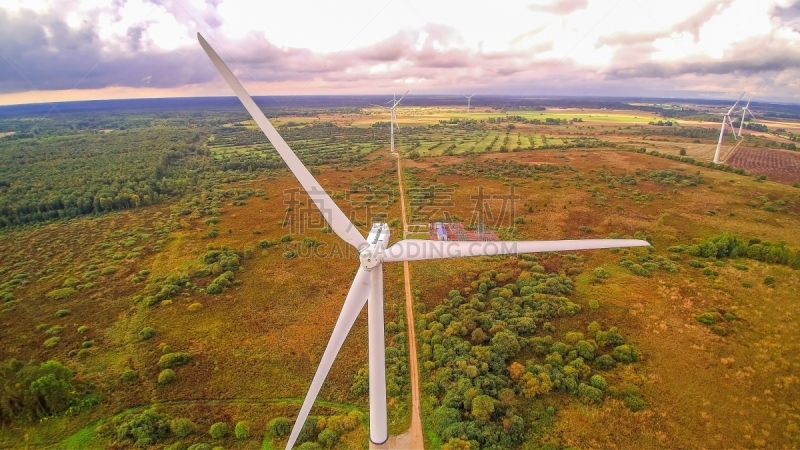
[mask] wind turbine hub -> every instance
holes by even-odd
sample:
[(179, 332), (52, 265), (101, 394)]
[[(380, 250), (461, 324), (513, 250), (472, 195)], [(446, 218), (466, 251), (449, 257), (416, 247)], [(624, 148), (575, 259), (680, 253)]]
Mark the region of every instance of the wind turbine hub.
[(370, 246), (362, 251), (359, 255), (361, 265), (366, 271), (370, 271), (382, 263), (383, 258), (380, 253), (375, 251), (375, 247)]

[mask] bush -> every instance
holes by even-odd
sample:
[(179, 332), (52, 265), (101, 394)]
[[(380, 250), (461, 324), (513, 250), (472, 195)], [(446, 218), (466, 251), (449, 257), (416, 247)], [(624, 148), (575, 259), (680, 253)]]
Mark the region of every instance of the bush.
[(211, 445), (206, 443), (197, 443), (188, 447), (187, 450), (213, 450)]
[(183, 438), (188, 436), (196, 431), (196, 426), (189, 418), (185, 418), (173, 420), (170, 427), (173, 433), (179, 438)]
[(191, 356), (189, 353), (181, 352), (175, 352), (162, 355), (158, 362), (158, 366), (163, 369), (171, 368), (187, 364), (191, 360)]
[(763, 282), (766, 286), (770, 286), (771, 287), (775, 285), (775, 278), (771, 276), (767, 276), (764, 280)]
[(209, 432), (210, 436), (214, 439), (221, 439), (225, 437), (228, 433), (227, 424), (223, 422), (218, 422), (211, 425)]
[(236, 438), (240, 440), (247, 439), (250, 435), (250, 427), (247, 421), (239, 421), (235, 426), (234, 434)]
[(65, 287), (67, 288), (62, 288), (51, 291), (46, 294), (46, 298), (53, 300), (61, 300), (66, 298), (70, 296), (76, 292), (75, 288), (69, 287)]
[(120, 377), (120, 380), (124, 382), (128, 382), (136, 380), (138, 378), (138, 374), (136, 370), (128, 369), (124, 371)]
[(153, 328), (149, 327), (144, 327), (139, 333), (139, 337), (143, 340), (147, 340), (151, 338), (155, 335), (155, 331)]
[(594, 299), (593, 299), (588, 302), (588, 305), (591, 310), (596, 311), (599, 309), (600, 305), (598, 300)]
[(278, 417), (273, 419), (268, 423), (267, 428), (268, 434), (272, 437), (277, 439), (282, 438), (288, 436), (291, 432), (292, 427), (291, 423), (288, 418), (282, 417)]
[(207, 294), (218, 294), (222, 292), (223, 292), (223, 287), (220, 285), (216, 283), (213, 282), (207, 286), (206, 291)]
[(164, 369), (159, 373), (158, 378), (158, 384), (162, 385), (166, 385), (171, 383), (176, 380), (176, 376), (175, 372), (171, 369)]
[(597, 404), (601, 404), (603, 401), (603, 393), (600, 389), (587, 385), (584, 383), (580, 383), (578, 387), (578, 395), (581, 400), (585, 403), (590, 404), (592, 403)]
[(594, 270), (594, 274), (595, 278), (600, 279), (606, 279), (610, 277), (610, 273), (605, 270), (605, 269), (601, 267)]
[(77, 332), (80, 334), (83, 334), (89, 330), (89, 327), (82, 325), (77, 328)]
[(62, 310), (58, 310), (55, 314), (55, 317), (60, 318), (62, 318), (70, 314), (70, 310), (64, 309), (60, 309)]
[(639, 360), (639, 355), (638, 350), (635, 346), (627, 345), (621, 345), (615, 348), (612, 354), (613, 358), (618, 362), (627, 363), (635, 362)]
[(49, 348), (55, 347), (60, 341), (60, 337), (55, 336), (50, 338), (49, 338), (43, 342), (44, 347)]
[(308, 417), (302, 427), (298, 435), (297, 440), (298, 444), (310, 441), (314, 441), (316, 437), (317, 432), (316, 431), (317, 421), (317, 417)]
[(334, 447), (338, 441), (339, 437), (338, 433), (330, 429), (325, 429), (320, 433), (318, 437), (318, 441), (322, 447), (329, 449)]
[(604, 391), (607, 387), (607, 383), (606, 380), (600, 375), (596, 374), (591, 376), (590, 381), (591, 386)]
[(110, 267), (106, 267), (101, 270), (101, 275), (110, 275), (115, 273), (118, 271), (118, 267), (112, 266), (108, 266)]
[(197, 302), (191, 304), (187, 307), (188, 311), (193, 312), (200, 310), (204, 307), (203, 306), (201, 303)]
[(307, 441), (309, 442), (305, 442), (297, 447), (298, 450), (319, 450), (321, 449), (320, 445), (314, 442)]
[(168, 436), (170, 429), (167, 417), (157, 413), (153, 410), (145, 410), (138, 416), (134, 416), (131, 420), (119, 424), (116, 429), (117, 435), (117, 440), (132, 442), (136, 447), (143, 448), (149, 447)]
[(716, 313), (706, 312), (696, 316), (696, 320), (701, 323), (707, 325), (713, 325), (718, 321), (718, 317)]

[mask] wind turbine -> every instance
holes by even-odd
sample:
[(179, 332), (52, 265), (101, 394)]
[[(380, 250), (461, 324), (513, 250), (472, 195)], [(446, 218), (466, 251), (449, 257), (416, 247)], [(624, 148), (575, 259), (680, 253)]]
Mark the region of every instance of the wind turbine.
[(742, 136), (741, 132), (742, 134), (743, 122), (744, 124), (746, 114), (749, 113), (751, 117), (755, 120), (757, 119), (755, 117), (749, 109), (749, 106), (751, 99), (748, 99), (748, 101), (745, 107), (743, 108), (742, 113), (742, 117), (739, 128), (738, 133), (739, 138), (743, 137)]
[(396, 126), (399, 131), (399, 126), (396, 122), (396, 108), (409, 91), (407, 91), (400, 99), (396, 99), (396, 95), (393, 95), (393, 99), (388, 102), (393, 104), (391, 107), (387, 107), (379, 105), (371, 105), (378, 107), (390, 110), (390, 152), (393, 156), (397, 155), (395, 151), (394, 144), (394, 130)]
[(203, 37), (198, 33), (198, 40), (208, 56), (318, 208), (336, 235), (358, 250), (360, 266), (351, 285), (334, 328), (285, 448), (290, 450), (295, 443), (326, 377), (349, 332), (364, 306), (368, 305), (370, 435), (372, 443), (383, 444), (388, 440), (386, 394), (383, 298), (383, 263), (472, 256), (489, 256), (509, 254), (648, 246), (646, 241), (630, 239), (599, 239), (544, 241), (471, 242), (415, 240), (401, 240), (389, 246), (390, 229), (387, 223), (374, 223), (366, 239), (328, 195), (290, 148), (229, 69)]
[(727, 113), (722, 114), (723, 118), (717, 147), (716, 148), (713, 160), (715, 164), (719, 164), (719, 156), (722, 143), (724, 138), (724, 134), (725, 130), (726, 120), (730, 127), (733, 134), (734, 139), (737, 140), (736, 131), (733, 126), (730, 116), (733, 111), (738, 104), (738, 103), (745, 94), (747, 92), (743, 92), (742, 94), (733, 106), (729, 109)]
[(476, 94), (473, 94), (468, 96), (464, 95), (468, 100), (468, 104), (467, 113), (469, 113), (470, 107), (471, 98)]

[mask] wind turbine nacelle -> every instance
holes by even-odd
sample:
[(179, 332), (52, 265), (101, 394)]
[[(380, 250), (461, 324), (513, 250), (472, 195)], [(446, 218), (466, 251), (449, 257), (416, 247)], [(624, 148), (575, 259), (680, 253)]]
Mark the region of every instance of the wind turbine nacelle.
[(359, 254), (359, 258), (362, 268), (368, 272), (382, 263), (384, 251), (388, 244), (390, 236), (390, 229), (387, 223), (381, 222), (375, 222), (372, 227), (366, 239), (368, 246), (361, 250)]

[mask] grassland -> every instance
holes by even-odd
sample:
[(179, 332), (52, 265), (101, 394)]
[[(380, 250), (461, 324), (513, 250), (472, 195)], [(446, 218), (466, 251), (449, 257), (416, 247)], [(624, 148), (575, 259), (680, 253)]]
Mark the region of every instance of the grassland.
[[(274, 418), (293, 418), (315, 370), (357, 264), (313, 213), (310, 226), (298, 231), (309, 205), (290, 201), (297, 184), (244, 115), (221, 114), (202, 118), (160, 119), (158, 132), (148, 131), (153, 121), (127, 117), (124, 133), (104, 122), (96, 126), (117, 131), (100, 134), (93, 129), (20, 138), (18, 133), (0, 138), (1, 157), (16, 165), (17, 156), (33, 149), (25, 165), (29, 206), (53, 196), (48, 181), (66, 198), (77, 188), (66, 178), (53, 177), (62, 166), (84, 173), (85, 192), (109, 179), (111, 206), (48, 217), (32, 205), (28, 225), (10, 220), (0, 235), (0, 283), (3, 295), (1, 360), (60, 361), (73, 372), (82, 395), (97, 395), (98, 403), (35, 420), (13, 420), (0, 427), (0, 446), (43, 448), (129, 448), (138, 441), (119, 438), (119, 428), (151, 409), (170, 420), (190, 419), (195, 430), (180, 439), (172, 430), (154, 445), (209, 443), (230, 448), (279, 448), (282, 440), (267, 433)], [(409, 108), (400, 112), (398, 148), (403, 154), (405, 189), (434, 187), (449, 196), (447, 214), (469, 223), (479, 185), (490, 194), (518, 193), (514, 215), (499, 216), (500, 201), (492, 200), (499, 235), (514, 239), (558, 239), (638, 235), (650, 237), (654, 252), (579, 252), (569, 255), (540, 255), (535, 264), (546, 273), (570, 279), (573, 287), (564, 297), (581, 308), (573, 315), (553, 316), (523, 336), (527, 342), (547, 336), (568, 343), (567, 332), (587, 332), (593, 321), (606, 330), (613, 326), (641, 353), (638, 361), (599, 372), (610, 386), (599, 405), (558, 389), (526, 398), (507, 370), (515, 363), (533, 367), (546, 358), (529, 345), (496, 368), (497, 379), (514, 392), (486, 422), (503, 425), (501, 412), (523, 418), (520, 448), (792, 448), (800, 445), (797, 383), (800, 322), (795, 300), (800, 280), (791, 266), (748, 258), (708, 258), (668, 249), (696, 245), (725, 232), (799, 249), (800, 190), (785, 184), (634, 152), (640, 148), (705, 160), (716, 144), (715, 130), (681, 123), (686, 135), (647, 125), (654, 117), (641, 111), (563, 110), (470, 113), (454, 108)], [(394, 161), (388, 155), (387, 115), (368, 109), (361, 114), (321, 111), (317, 117), (285, 116), (274, 123), (342, 208), (366, 227), (376, 216), (390, 221), (394, 240), (401, 236)], [(424, 346), (454, 290), (468, 300), (482, 281), (525, 278), (535, 262), (517, 258), (479, 258), (411, 264), (419, 349)], [(313, 413), (319, 418), (315, 435), (351, 412), (357, 423), (340, 431), (335, 448), (366, 448), (367, 398), (363, 385), (367, 356), (365, 316), (356, 324), (328, 378)], [(387, 265), (385, 273), (390, 400), (390, 432), (395, 435), (408, 427), (409, 389), (401, 265)], [(156, 169), (162, 165), (161, 183), (174, 187), (154, 202), (115, 206), (116, 197), (157, 182)], [(425, 391), (423, 418), (429, 448), (445, 445), (433, 417), (444, 397)], [(2, 173), (0, 191), (11, 218), (21, 180), (10, 168)], [(419, 355), (423, 387), (448, 370), (430, 352)], [(186, 353), (189, 360), (173, 367), (175, 381), (159, 384), (163, 356)], [(77, 142), (92, 148), (103, 165), (82, 163)], [(139, 147), (138, 176), (111, 169), (128, 163)], [(228, 424), (226, 437), (213, 438), (208, 430), (217, 421)], [(239, 421), (249, 424), (249, 436), (238, 440), (232, 431)], [(635, 389), (646, 406), (632, 408), (625, 393)], [(749, 147), (764, 142), (763, 137), (750, 137)]]

